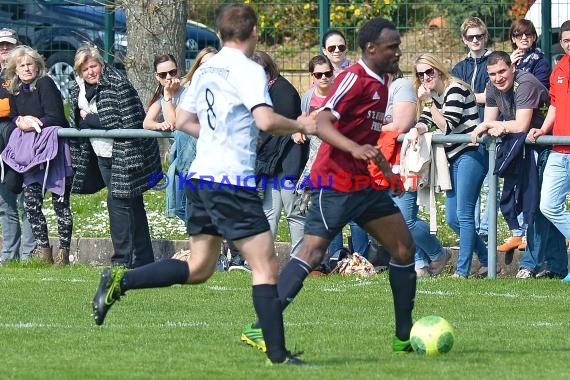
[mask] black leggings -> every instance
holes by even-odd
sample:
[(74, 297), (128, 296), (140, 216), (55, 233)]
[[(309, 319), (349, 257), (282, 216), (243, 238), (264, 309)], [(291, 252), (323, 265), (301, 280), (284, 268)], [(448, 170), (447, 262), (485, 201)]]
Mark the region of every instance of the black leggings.
[[(45, 248), (50, 247), (48, 233), (47, 223), (42, 210), (43, 201), (42, 184), (34, 183), (25, 187), (23, 191), (24, 197), (24, 207), (27, 213), (31, 228), (38, 247)], [(73, 223), (73, 219), (70, 207), (71, 176), (66, 179), (65, 191), (63, 197), (52, 193), (52, 203), (58, 220), (59, 248), (69, 249), (71, 241)]]

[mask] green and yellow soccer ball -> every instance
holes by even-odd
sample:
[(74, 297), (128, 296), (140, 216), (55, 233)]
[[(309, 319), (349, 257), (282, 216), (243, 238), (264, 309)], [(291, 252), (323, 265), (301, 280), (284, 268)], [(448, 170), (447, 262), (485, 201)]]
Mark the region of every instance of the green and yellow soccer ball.
[(411, 330), (410, 339), (412, 347), (416, 353), (431, 356), (447, 353), (452, 349), (455, 339), (455, 334), (454, 329), (449, 322), (439, 316), (426, 316), (415, 322)]

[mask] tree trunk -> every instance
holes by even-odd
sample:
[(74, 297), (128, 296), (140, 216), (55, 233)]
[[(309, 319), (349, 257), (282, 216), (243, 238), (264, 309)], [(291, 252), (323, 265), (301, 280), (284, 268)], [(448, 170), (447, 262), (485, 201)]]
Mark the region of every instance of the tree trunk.
[(127, 34), (128, 52), (125, 61), (128, 76), (133, 85), (137, 90), (145, 108), (158, 84), (155, 78), (153, 63), (155, 56), (169, 53), (176, 57), (179, 67), (184, 69), (187, 11), (187, 1), (175, 0), (122, 0), (121, 5), (124, 9), (127, 20)]

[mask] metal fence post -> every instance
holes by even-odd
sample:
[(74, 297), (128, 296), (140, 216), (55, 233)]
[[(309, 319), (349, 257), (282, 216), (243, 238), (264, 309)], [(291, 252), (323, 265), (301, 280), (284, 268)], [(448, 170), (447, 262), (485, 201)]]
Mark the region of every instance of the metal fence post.
[(497, 272), (497, 253), (496, 249), (497, 245), (497, 199), (496, 197), (498, 184), (498, 180), (497, 176), (493, 174), (496, 158), (496, 138), (491, 138), (489, 135), (483, 140), (486, 140), (485, 145), (488, 152), (488, 177), (489, 189), (487, 199), (486, 212), (488, 216), (488, 278), (496, 278)]
[(319, 0), (319, 45), (324, 35), (330, 28), (330, 0)]
[(113, 54), (110, 54), (114, 44), (115, 40), (114, 32), (115, 20), (114, 1), (105, 1), (105, 11), (104, 22), (105, 28), (103, 57), (104, 61), (110, 64), (113, 63)]

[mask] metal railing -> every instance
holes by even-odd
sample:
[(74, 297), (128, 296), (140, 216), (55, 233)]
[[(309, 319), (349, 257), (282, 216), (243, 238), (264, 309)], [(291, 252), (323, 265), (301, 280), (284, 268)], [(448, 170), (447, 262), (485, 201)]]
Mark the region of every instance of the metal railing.
[[(173, 138), (173, 132), (154, 131), (141, 129), (128, 130), (124, 129), (107, 130), (63, 128), (59, 130), (58, 135), (62, 137), (75, 138), (95, 137), (106, 138)], [(497, 200), (495, 196), (489, 196), (487, 199), (489, 231), (488, 232), (488, 278), (496, 278), (497, 250)], [(498, 187), (498, 176), (493, 174), (495, 166), (496, 156), (496, 144), (499, 139), (486, 135), (478, 139), (479, 143), (484, 144), (488, 153), (488, 162), (489, 194), (496, 194)], [(432, 136), (432, 144), (453, 143), (467, 143), (472, 141), (470, 135), (436, 135)], [(539, 136), (534, 143), (527, 139), (525, 144), (548, 145), (555, 144), (570, 145), (570, 136), (565, 137), (555, 136)], [(403, 140), (404, 136), (399, 136), (399, 141)]]

